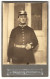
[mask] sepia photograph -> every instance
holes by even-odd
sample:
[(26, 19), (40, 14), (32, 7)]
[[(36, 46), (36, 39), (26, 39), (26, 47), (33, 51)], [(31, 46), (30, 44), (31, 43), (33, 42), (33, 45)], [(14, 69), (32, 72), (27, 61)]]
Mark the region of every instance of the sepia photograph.
[(2, 19), (3, 29), (3, 51), (2, 56), (3, 54), (2, 59), (2, 64), (12, 65), (23, 64), (27, 65), (32, 64), (46, 65), (47, 63), (47, 4), (48, 6), (47, 2), (2, 2), (2, 17), (3, 21)]

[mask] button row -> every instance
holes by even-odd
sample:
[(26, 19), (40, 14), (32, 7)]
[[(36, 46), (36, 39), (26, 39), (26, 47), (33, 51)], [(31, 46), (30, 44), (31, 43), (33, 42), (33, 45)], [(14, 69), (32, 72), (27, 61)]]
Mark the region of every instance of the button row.
[(24, 45), (24, 40), (25, 42), (24, 37), (24, 29), (22, 27), (22, 35), (23, 41), (22, 39), (23, 43)]

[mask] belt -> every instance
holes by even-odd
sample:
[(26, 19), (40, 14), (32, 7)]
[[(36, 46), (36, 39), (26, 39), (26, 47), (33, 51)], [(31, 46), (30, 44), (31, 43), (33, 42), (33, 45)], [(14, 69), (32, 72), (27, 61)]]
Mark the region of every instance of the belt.
[(20, 45), (14, 44), (14, 47), (21, 48), (25, 48), (26, 45)]
[[(14, 44), (14, 47), (21, 48), (26, 48), (26, 45), (20, 45)], [(31, 44), (33, 43), (28, 43)]]

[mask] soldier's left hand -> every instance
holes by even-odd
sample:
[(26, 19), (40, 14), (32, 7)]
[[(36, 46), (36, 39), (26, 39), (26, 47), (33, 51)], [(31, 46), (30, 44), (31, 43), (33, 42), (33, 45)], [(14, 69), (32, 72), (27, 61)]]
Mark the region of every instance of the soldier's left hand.
[(31, 44), (26, 44), (26, 48), (25, 46), (26, 50), (32, 49), (31, 48)]

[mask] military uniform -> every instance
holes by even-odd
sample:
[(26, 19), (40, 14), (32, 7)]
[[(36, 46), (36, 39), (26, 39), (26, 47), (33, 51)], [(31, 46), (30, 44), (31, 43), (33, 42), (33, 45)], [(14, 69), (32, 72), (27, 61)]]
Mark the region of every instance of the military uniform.
[[(7, 52), (8, 57), (8, 61), (9, 63), (11, 58), (12, 59), (12, 63), (18, 64), (19, 63), (24, 64), (25, 63), (26, 64), (31, 63), (35, 63), (35, 61), (34, 54), (32, 53), (34, 53), (33, 50), (37, 45), (38, 43), (38, 41), (34, 32), (33, 29), (27, 26), (26, 23), (22, 25), (21, 24), (17, 27), (13, 29), (11, 33), (10, 38), (8, 49), (8, 54)], [(23, 10), (19, 12), (19, 16), (18, 17), (22, 15), (25, 15), (26, 19), (27, 17), (26, 18), (27, 14), (25, 10), (24, 12)], [(27, 50), (26, 48), (28, 44), (31, 45), (31, 49)]]
[[(35, 63), (35, 61), (34, 54), (32, 53), (34, 53), (33, 50), (37, 45), (38, 43), (38, 41), (34, 32), (33, 29), (27, 26), (23, 27), (20, 26), (16, 27), (16, 28), (12, 30), (10, 37), (9, 45), (8, 50), (8, 60), (10, 63), (10, 58), (12, 58), (12, 62), (15, 63), (22, 63), (20, 64), (25, 63)], [(26, 51), (25, 47), (20, 46), (22, 47), (19, 46), (21, 45), (26, 46), (27, 43), (30, 43), (32, 47), (31, 49), (27, 50)]]

